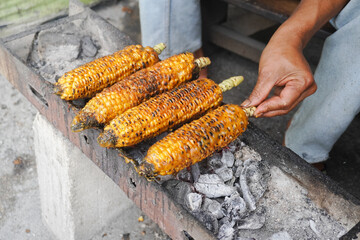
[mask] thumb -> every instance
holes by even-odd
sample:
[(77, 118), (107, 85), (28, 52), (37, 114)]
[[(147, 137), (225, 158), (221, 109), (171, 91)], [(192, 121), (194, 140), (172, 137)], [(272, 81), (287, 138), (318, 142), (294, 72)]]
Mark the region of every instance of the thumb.
[(253, 90), (248, 99), (245, 100), (241, 105), (241, 106), (246, 107), (253, 106), (257, 106), (266, 99), (274, 85), (272, 81), (271, 82), (269, 78), (262, 77), (260, 74), (257, 82)]

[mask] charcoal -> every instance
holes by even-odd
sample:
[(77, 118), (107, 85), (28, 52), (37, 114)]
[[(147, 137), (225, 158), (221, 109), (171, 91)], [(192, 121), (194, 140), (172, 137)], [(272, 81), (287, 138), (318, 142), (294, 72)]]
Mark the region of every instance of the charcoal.
[(208, 207), (214, 200), (208, 199), (210, 198), (205, 197), (203, 200), (202, 207), (200, 208), (204, 211), (207, 211)]
[(80, 51), (80, 39), (78, 36), (71, 34), (66, 34), (58, 32), (47, 31), (43, 31), (39, 33), (38, 40), (38, 49), (41, 57), (47, 62), (56, 63), (60, 61), (58, 60), (65, 61), (73, 61), (78, 58)]
[(232, 167), (234, 164), (235, 159), (234, 155), (231, 151), (225, 150), (224, 149), (223, 154), (221, 160), (222, 163), (228, 167)]
[(247, 159), (252, 159), (257, 161), (261, 161), (261, 155), (260, 157), (259, 153), (255, 152), (254, 150), (247, 146), (244, 146), (242, 149), (242, 151), (243, 155), (241, 159), (244, 161), (249, 160)]
[(237, 222), (237, 228), (240, 229), (250, 229), (254, 230), (259, 229), (264, 226), (266, 219), (266, 208), (264, 207), (260, 207), (255, 211), (245, 218), (244, 218)]
[(286, 231), (282, 231), (274, 234), (269, 238), (266, 240), (292, 240), (292, 238)]
[(246, 174), (247, 179), (247, 183), (250, 191), (253, 196), (255, 201), (257, 202), (263, 195), (267, 189), (268, 187), (268, 183), (270, 178), (270, 174), (268, 165), (267, 165), (261, 161), (252, 161), (250, 165), (248, 166)]
[(176, 201), (182, 204), (184, 203), (184, 199), (188, 194), (192, 192), (192, 185), (189, 183), (180, 181), (175, 179), (171, 179), (163, 183), (162, 186), (166, 189), (167, 189), (171, 196), (172, 195)]
[(188, 193), (185, 198), (185, 202), (186, 206), (192, 211), (195, 211), (200, 209), (202, 202), (202, 196), (200, 194), (194, 193)]
[[(220, 227), (221, 226), (224, 224), (229, 223), (231, 222), (228, 216), (226, 216), (224, 217), (218, 221)], [(232, 222), (233, 225), (232, 226), (236, 223)]]
[(235, 161), (235, 166), (237, 166), (242, 165), (243, 161), (242, 159), (243, 157), (243, 152), (240, 150), (239, 150), (234, 153)]
[(202, 176), (201, 174), (197, 182), (195, 182), (194, 186), (197, 191), (205, 195), (206, 197), (211, 198), (223, 197), (228, 196), (237, 191), (235, 187), (225, 185), (223, 181), (218, 175), (214, 174), (203, 174)]
[(233, 175), (233, 173), (232, 169), (229, 168), (225, 166), (224, 166), (220, 168), (215, 170), (215, 173), (225, 182), (226, 182), (232, 179)]
[(219, 228), (219, 232), (217, 236), (218, 239), (221, 240), (231, 240), (235, 237), (234, 236), (235, 231), (231, 223), (227, 222), (226, 222)]
[(199, 181), (198, 180), (199, 178), (201, 173), (200, 172), (199, 164), (197, 163), (191, 166), (191, 172), (193, 180), (193, 182)]
[(239, 181), (240, 183), (240, 184), (242, 195), (247, 205), (247, 207), (251, 210), (249, 211), (254, 211), (256, 208), (256, 202), (254, 197), (250, 191), (247, 181), (247, 176), (248, 166), (250, 166), (252, 164), (253, 160), (251, 159), (244, 161), (244, 166), (241, 172)]
[(322, 237), (321, 233), (317, 230), (316, 225), (316, 224), (313, 220), (309, 220), (309, 225), (311, 229), (317, 236), (317, 237), (322, 238)]
[(222, 158), (222, 157), (221, 153), (214, 153), (214, 154), (209, 157), (208, 156), (207, 163), (208, 167), (212, 169), (216, 169), (222, 167), (223, 164), (221, 160)]
[(233, 153), (235, 153), (237, 149), (238, 150), (240, 146), (240, 141), (237, 139), (234, 140), (234, 141), (230, 143), (227, 147), (228, 147), (230, 152)]
[(241, 166), (243, 165), (241, 165), (237, 167), (234, 175), (236, 178), (239, 178), (243, 167)]
[(185, 169), (181, 170), (177, 175), (177, 177), (178, 179), (183, 181), (192, 183), (194, 182), (193, 179), (191, 172), (190, 173), (186, 167)]
[(97, 53), (98, 49), (93, 42), (90, 36), (86, 36), (81, 39), (82, 44), (81, 45), (82, 51), (82, 55), (85, 57), (94, 57)]
[(197, 219), (204, 224), (207, 229), (211, 231), (215, 234), (217, 234), (219, 229), (218, 220), (213, 215), (209, 213), (204, 211), (203, 211), (200, 210), (192, 212), (192, 213), (196, 219)]
[(222, 218), (224, 215), (221, 208), (222, 205), (218, 202), (214, 200), (208, 205), (208, 206), (207, 210), (218, 219)]
[(225, 215), (228, 216), (231, 221), (237, 221), (241, 219), (247, 215), (247, 211), (246, 204), (243, 198), (241, 198), (238, 192), (234, 192), (230, 197), (225, 197), (225, 199), (222, 205), (222, 210)]
[(234, 186), (235, 182), (237, 178), (233, 175), (233, 177), (231, 178), (232, 179), (225, 183), (229, 186)]

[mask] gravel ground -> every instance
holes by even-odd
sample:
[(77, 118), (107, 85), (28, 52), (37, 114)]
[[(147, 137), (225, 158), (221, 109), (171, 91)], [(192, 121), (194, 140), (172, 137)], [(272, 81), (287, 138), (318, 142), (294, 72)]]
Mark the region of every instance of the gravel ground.
[[(33, 145), (32, 123), (37, 110), (5, 79), (0, 74), (0, 94), (2, 98), (0, 105), (0, 127), (1, 131), (0, 140), (0, 240), (11, 239), (54, 239), (53, 235), (47, 230), (41, 220), (39, 193)], [(358, 172), (360, 168), (359, 132), (360, 117), (358, 115), (349, 128), (336, 144), (331, 152), (327, 171), (330, 177), (337, 181), (347, 190), (356, 196), (360, 198), (359, 177)], [(246, 98), (255, 84), (257, 76), (257, 64), (222, 49), (210, 45), (205, 47), (205, 51), (211, 58), (213, 63), (209, 71), (209, 76), (215, 80), (220, 81), (233, 75), (242, 74), (246, 80), (237, 90), (230, 91), (225, 98), (225, 102), (240, 103)], [(166, 238), (155, 224), (145, 217), (145, 222), (141, 223), (137, 222), (138, 217), (144, 214), (134, 205), (124, 213), (122, 217), (96, 235), (93, 239), (120, 239), (125, 233), (130, 233), (131, 239), (144, 239), (143, 230), (149, 239), (162, 239)], [(101, 15), (118, 28), (127, 32), (138, 43), (140, 39), (140, 31), (138, 9), (135, 1), (121, 1), (116, 5), (107, 6), (94, 9)], [(287, 121), (291, 118), (292, 113), (288, 115), (269, 119), (255, 119), (255, 124), (281, 143)], [(321, 40), (316, 41), (306, 50), (310, 59), (318, 59), (318, 54), (321, 48)]]

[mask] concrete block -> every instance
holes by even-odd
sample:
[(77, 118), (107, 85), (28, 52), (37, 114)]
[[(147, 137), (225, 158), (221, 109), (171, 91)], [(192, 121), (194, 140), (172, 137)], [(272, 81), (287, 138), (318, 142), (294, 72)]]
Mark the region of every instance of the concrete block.
[(68, 240), (77, 239), (88, 239), (100, 230), (117, 216), (125, 209), (133, 204), (117, 185), (107, 176), (89, 159), (54, 127), (46, 118), (37, 113), (33, 124), (35, 151), (39, 183), (42, 214), (43, 221), (58, 238)]

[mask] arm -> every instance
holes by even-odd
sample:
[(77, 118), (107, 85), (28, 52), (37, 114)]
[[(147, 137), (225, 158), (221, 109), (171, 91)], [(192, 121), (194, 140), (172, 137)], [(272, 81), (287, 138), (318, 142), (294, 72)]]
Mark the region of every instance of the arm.
[[(282, 24), (274, 34), (267, 45), (262, 54), (259, 65), (259, 74), (257, 83), (249, 98), (242, 103), (242, 106), (258, 106), (254, 116), (260, 116), (269, 117), (286, 114), (294, 108), (301, 101), (312, 94), (316, 91), (316, 86), (309, 66), (303, 55), (302, 50), (311, 38), (325, 23), (339, 12), (349, 0), (302, 0), (297, 8), (289, 19)], [(274, 87), (274, 95), (270, 98), (266, 99), (270, 92)]]

